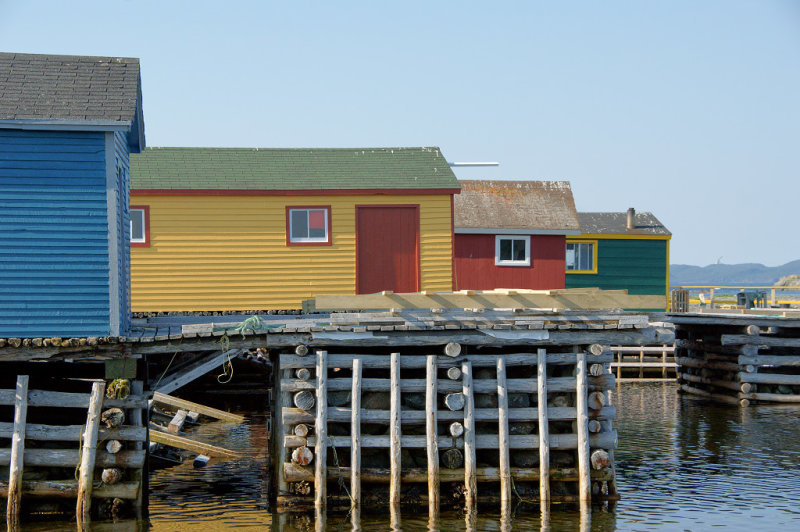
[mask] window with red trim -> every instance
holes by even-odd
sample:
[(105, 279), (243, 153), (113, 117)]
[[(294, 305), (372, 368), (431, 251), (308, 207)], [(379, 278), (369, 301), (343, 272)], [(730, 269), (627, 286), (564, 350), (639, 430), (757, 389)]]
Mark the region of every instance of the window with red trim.
[(287, 207), (287, 244), (312, 245), (327, 245), (331, 244), (330, 235), (331, 222), (330, 217), (330, 207), (313, 206), (311, 207)]

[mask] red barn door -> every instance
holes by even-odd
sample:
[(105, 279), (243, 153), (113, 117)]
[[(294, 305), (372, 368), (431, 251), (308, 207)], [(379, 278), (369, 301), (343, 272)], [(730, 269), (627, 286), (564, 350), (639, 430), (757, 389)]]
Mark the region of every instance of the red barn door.
[(368, 205), (370, 206), (356, 206), (356, 291), (360, 294), (390, 290), (396, 292), (415, 292), (419, 290), (419, 205)]

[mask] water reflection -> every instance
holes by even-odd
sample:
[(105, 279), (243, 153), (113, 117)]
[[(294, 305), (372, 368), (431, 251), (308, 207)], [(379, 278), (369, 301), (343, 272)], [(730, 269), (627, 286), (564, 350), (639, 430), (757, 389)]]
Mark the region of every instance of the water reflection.
[[(244, 451), (238, 460), (212, 461), (206, 468), (195, 470), (190, 463), (156, 472), (151, 476), (150, 525), (154, 531), (285, 530), (289, 531), (418, 530), (556, 531), (706, 530), (716, 526), (728, 530), (800, 530), (800, 406), (755, 406), (745, 409), (734, 406), (712, 404), (676, 394), (675, 384), (626, 384), (611, 394), (618, 411), (619, 448), (616, 455), (620, 502), (612, 509), (596, 506), (581, 516), (580, 507), (553, 504), (522, 508), (512, 504), (506, 513), (482, 508), (476, 513), (445, 513), (429, 516), (426, 508), (392, 515), (388, 509), (377, 514), (327, 514), (324, 519), (315, 519), (314, 514), (299, 515), (271, 514), (267, 498), (266, 429), (263, 416), (254, 416), (247, 425), (213, 423), (202, 426), (204, 441)], [(24, 526), (26, 530), (74, 530), (74, 524), (35, 523)], [(136, 530), (136, 522), (116, 524), (96, 523), (92, 530)]]

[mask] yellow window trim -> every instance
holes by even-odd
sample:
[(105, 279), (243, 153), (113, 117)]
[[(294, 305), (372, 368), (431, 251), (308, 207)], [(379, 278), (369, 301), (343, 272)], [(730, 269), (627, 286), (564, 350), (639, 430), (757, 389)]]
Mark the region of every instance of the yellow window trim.
[(572, 244), (580, 244), (578, 243), (592, 244), (593, 256), (593, 270), (566, 270), (565, 273), (568, 274), (597, 274), (598, 270), (598, 240), (585, 240), (568, 239), (567, 243)]

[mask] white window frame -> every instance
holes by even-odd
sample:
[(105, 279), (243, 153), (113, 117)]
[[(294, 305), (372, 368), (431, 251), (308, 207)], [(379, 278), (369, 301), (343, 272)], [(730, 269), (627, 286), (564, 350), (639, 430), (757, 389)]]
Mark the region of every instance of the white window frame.
[[(531, 265), (531, 239), (530, 235), (496, 235), (495, 240), (495, 266), (514, 266), (523, 267)], [(521, 240), (525, 241), (525, 260), (501, 260), (500, 254), (501, 244), (502, 240)]]
[[(325, 207), (297, 207), (299, 208), (289, 207), (289, 243), (320, 243), (324, 244), (330, 242), (329, 227), (329, 217), (330, 215), (329, 208)], [(308, 225), (308, 212), (313, 210), (316, 211), (320, 210), (324, 212), (324, 227), (325, 233), (323, 237), (294, 237), (292, 224), (293, 222), (293, 213), (299, 211), (305, 211), (307, 223)]]
[[(129, 226), (130, 234), (130, 243), (147, 243), (147, 226), (146, 228), (147, 221), (146, 210), (141, 208), (131, 208), (129, 212), (130, 218), (130, 228)], [(133, 231), (133, 221), (134, 213), (138, 213), (141, 217), (142, 223), (142, 235), (140, 239), (134, 238)]]

